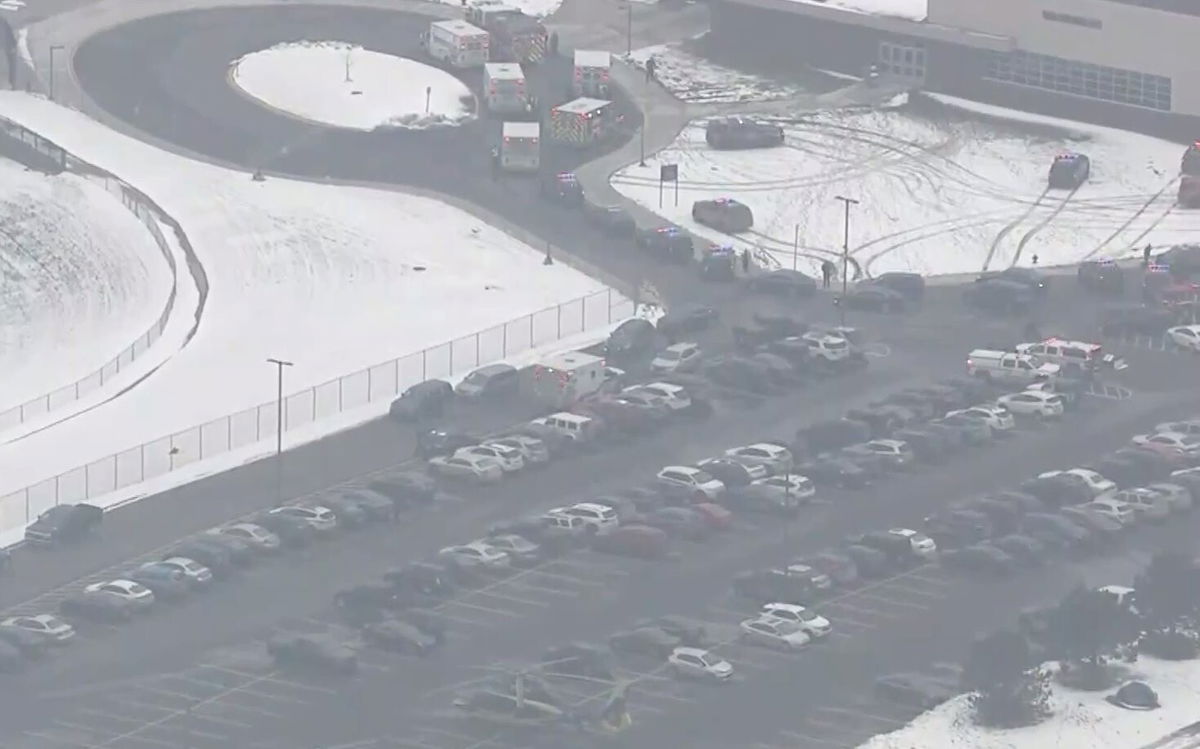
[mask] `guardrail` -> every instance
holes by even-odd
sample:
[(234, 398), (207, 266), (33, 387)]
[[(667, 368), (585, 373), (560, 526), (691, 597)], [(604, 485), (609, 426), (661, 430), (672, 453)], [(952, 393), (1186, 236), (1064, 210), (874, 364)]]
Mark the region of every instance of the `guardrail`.
[[(589, 295), (565, 302), (419, 352), (396, 358), (291, 394), (283, 399), (283, 430), (289, 433), (354, 409), (391, 400), (408, 387), (427, 379), (452, 377), (513, 356), (632, 317), (636, 313), (635, 302), (609, 287)], [(274, 400), (119, 452), (10, 494), (0, 496), (0, 530), (19, 528), (53, 505), (84, 501), (159, 477), (211, 458), (275, 439), (279, 409)]]
[(96, 370), (74, 382), (0, 412), (0, 432), (15, 427), (64, 407), (99, 390), (150, 349), (161, 336), (174, 310), (178, 275), (176, 259), (159, 227), (157, 219), (161, 214), (144, 195), (120, 179), (77, 158), (52, 142), (14, 122), (0, 117), (0, 127), (4, 133), (52, 159), (65, 170), (88, 179), (100, 182), (145, 224), (171, 270), (172, 288), (164, 306), (157, 318), (137, 339)]

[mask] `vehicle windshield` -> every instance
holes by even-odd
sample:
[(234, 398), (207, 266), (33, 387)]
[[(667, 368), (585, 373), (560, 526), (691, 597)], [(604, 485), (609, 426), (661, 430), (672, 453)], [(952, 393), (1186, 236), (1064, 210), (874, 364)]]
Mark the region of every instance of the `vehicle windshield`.
[(787, 636), (802, 631), (801, 626), (797, 623), (786, 620), (781, 620), (775, 624), (777, 630), (781, 636)]
[(684, 352), (677, 350), (665, 350), (659, 357), (665, 360), (677, 360), (682, 358)]
[(463, 382), (467, 384), (476, 385), (482, 385), (488, 378), (487, 373), (478, 370), (471, 373), (464, 378)]
[(713, 476), (706, 472), (701, 470), (702, 471), (697, 471), (693, 474), (693, 478), (696, 483), (707, 483), (715, 480)]

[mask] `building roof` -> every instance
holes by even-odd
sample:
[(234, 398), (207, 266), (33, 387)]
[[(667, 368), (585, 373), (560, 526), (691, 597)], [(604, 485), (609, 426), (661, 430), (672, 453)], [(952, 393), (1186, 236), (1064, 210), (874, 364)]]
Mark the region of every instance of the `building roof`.
[(502, 137), (507, 138), (529, 138), (536, 139), (540, 137), (540, 123), (536, 122), (504, 122), (502, 126)]
[(574, 63), (575, 67), (607, 68), (611, 67), (611, 53), (607, 51), (587, 50), (575, 50), (574, 55)]
[(580, 114), (585, 114), (609, 105), (611, 102), (607, 100), (602, 100), (584, 97), (582, 97), (554, 107), (555, 111)]
[(488, 32), (460, 19), (433, 22), (431, 26), (445, 31), (458, 36), (467, 36), (488, 35)]
[(488, 77), (493, 79), (512, 80), (524, 80), (525, 76), (524, 72), (519, 64), (515, 63), (492, 63), (490, 62), (485, 64), (485, 72)]

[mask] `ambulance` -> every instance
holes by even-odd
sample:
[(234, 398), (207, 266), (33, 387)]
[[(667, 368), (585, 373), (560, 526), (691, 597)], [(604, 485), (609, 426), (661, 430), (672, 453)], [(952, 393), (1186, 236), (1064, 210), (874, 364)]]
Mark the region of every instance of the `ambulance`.
[(605, 139), (615, 125), (613, 112), (614, 108), (611, 101), (582, 97), (552, 108), (550, 115), (550, 138), (556, 142), (586, 148)]
[(525, 75), (520, 65), (513, 63), (498, 63), (490, 62), (484, 65), (484, 77), (483, 88), (485, 101), (489, 111), (498, 114), (528, 114), (531, 109), (531, 97), (528, 89)]
[(487, 31), (460, 20), (431, 22), (429, 29), (421, 34), (421, 44), (434, 60), (455, 68), (467, 68), (483, 66), (489, 59), (490, 37)]
[(574, 64), (572, 80), (572, 94), (577, 97), (583, 96), (604, 99), (608, 97), (610, 84), (611, 55), (608, 51), (576, 50), (574, 54)]
[(540, 165), (540, 124), (536, 122), (505, 122), (502, 126), (502, 141), (499, 151), (500, 167), (506, 171), (523, 172), (537, 172)]

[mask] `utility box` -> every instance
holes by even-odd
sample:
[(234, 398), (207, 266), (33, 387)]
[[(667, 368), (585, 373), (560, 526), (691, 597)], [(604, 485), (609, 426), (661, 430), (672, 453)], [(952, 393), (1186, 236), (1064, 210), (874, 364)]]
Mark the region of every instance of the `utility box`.
[(599, 357), (580, 352), (571, 352), (549, 357), (523, 372), (523, 390), (537, 401), (551, 408), (565, 408), (602, 387), (605, 381), (605, 361)]
[(613, 118), (613, 105), (612, 101), (581, 97), (553, 108), (550, 113), (550, 136), (553, 141), (583, 148), (589, 147), (607, 138), (614, 125)]
[(607, 51), (583, 50), (575, 50), (574, 55), (574, 63), (571, 90), (572, 95), (578, 97), (593, 97), (599, 99), (605, 99), (609, 96), (610, 82), (611, 54)]
[(432, 22), (427, 32), (422, 32), (421, 45), (434, 60), (455, 68), (466, 68), (482, 66), (487, 63), (490, 53), (490, 36), (487, 31), (460, 20)]
[(523, 172), (538, 172), (540, 165), (540, 122), (505, 122), (502, 126), (502, 139), (499, 151), (500, 167), (506, 171)]

